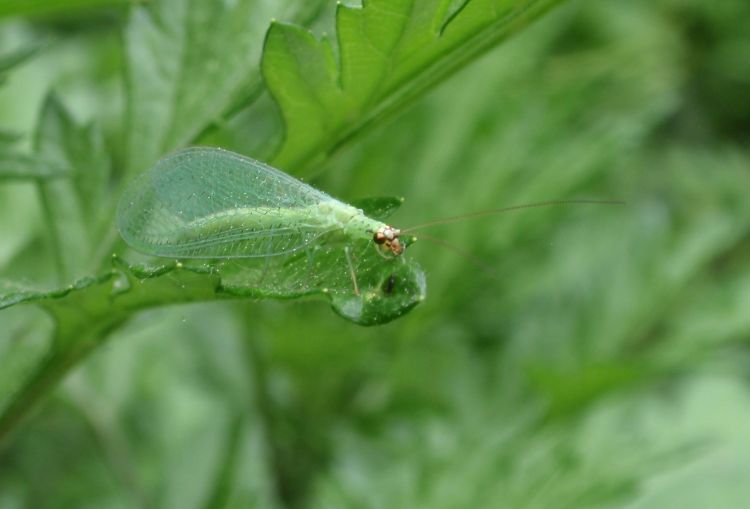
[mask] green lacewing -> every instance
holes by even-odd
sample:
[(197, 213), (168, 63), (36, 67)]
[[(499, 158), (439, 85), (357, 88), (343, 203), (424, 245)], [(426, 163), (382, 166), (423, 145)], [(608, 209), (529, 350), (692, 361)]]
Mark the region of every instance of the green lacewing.
[(178, 258), (245, 258), (275, 256), (289, 254), (322, 240), (346, 242), (363, 239), (372, 240), (386, 251), (397, 256), (403, 252), (403, 245), (399, 240), (400, 231), (366, 216), (363, 211), (340, 201), (272, 167), (244, 156), (218, 148), (196, 147), (177, 152), (162, 159), (150, 170), (140, 175), (125, 191), (118, 206), (117, 226), (125, 242), (138, 251), (155, 256)]
[[(400, 238), (404, 234), (420, 228), (518, 209), (558, 204), (582, 203), (617, 204), (622, 202), (598, 200), (561, 200), (501, 208), (438, 220), (401, 230), (369, 217), (362, 211), (276, 169), (255, 160), (223, 149), (204, 147), (195, 147), (182, 150), (162, 159), (150, 170), (142, 174), (127, 188), (120, 201), (117, 213), (117, 227), (125, 242), (136, 250), (149, 255), (174, 258), (246, 258), (279, 256), (293, 253), (322, 242), (338, 242), (345, 248), (354, 241), (371, 240), (384, 257), (399, 257), (406, 247)], [(352, 279), (357, 293), (356, 278), (352, 270)], [(443, 244), (442, 239), (428, 238)]]

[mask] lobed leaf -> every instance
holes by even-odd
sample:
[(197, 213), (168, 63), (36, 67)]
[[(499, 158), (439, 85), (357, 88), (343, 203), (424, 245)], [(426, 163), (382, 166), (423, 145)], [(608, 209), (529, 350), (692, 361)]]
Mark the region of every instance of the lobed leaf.
[(31, 406), (66, 373), (68, 368), (105, 340), (109, 332), (120, 325), (136, 312), (148, 308), (177, 303), (239, 298), (274, 299), (293, 299), (312, 296), (322, 296), (328, 299), (335, 312), (352, 322), (362, 325), (375, 325), (388, 322), (404, 314), (425, 298), (425, 275), (415, 262), (401, 258), (387, 260), (376, 254), (369, 242), (352, 255), (360, 294), (356, 294), (342, 249), (322, 247), (313, 252), (267, 260), (216, 263), (194, 262), (187, 264), (175, 261), (159, 265), (129, 265), (116, 256), (113, 260), (113, 268), (96, 277), (85, 277), (67, 286), (48, 290), (41, 290), (10, 285), (0, 286), (0, 310), (24, 303), (38, 303), (55, 319), (56, 327), (53, 342), (47, 356), (0, 409), (0, 439), (7, 434)]
[(367, 216), (384, 222), (389, 217), (404, 203), (404, 197), (373, 197), (354, 201), (350, 204), (362, 210)]
[(69, 281), (79, 279), (92, 273), (92, 266), (96, 267), (98, 263), (98, 253), (101, 236), (111, 229), (107, 194), (110, 174), (110, 161), (100, 133), (94, 126), (83, 126), (77, 123), (53, 94), (49, 96), (43, 105), (35, 141), (36, 153), (61, 167), (72, 168), (70, 178), (39, 182), (39, 188), (48, 228), (47, 235), (57, 262), (60, 281)]
[(267, 33), (261, 69), (266, 83), (281, 109), (286, 129), (285, 141), (273, 162), (278, 167), (303, 171), (319, 161), (327, 154), (377, 120), (398, 111), (406, 104), (556, 4), (556, 0), (368, 0), (360, 8), (338, 4), (336, 16), (337, 48), (326, 38), (319, 40), (302, 27), (274, 22)]

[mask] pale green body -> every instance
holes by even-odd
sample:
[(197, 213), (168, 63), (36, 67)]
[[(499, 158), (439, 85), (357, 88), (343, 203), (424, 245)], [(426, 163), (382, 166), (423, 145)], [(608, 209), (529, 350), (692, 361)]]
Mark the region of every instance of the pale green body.
[(356, 240), (371, 240), (375, 232), (386, 225), (364, 215), (362, 211), (335, 199), (288, 175), (252, 159), (220, 149), (199, 147), (183, 150), (161, 160), (150, 170), (134, 181), (124, 194), (118, 208), (117, 224), (123, 238), (134, 249), (150, 255), (177, 258), (245, 258), (281, 255), (294, 252), (318, 242), (338, 242), (344, 244)]

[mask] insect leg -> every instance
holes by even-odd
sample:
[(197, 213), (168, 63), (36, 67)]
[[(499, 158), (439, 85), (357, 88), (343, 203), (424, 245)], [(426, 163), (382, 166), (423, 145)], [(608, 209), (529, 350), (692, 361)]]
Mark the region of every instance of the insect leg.
[(383, 252), (383, 251), (379, 245), (373, 242), (372, 245), (379, 256), (387, 260), (389, 260), (393, 258), (392, 256), (389, 256)]
[(351, 259), (350, 250), (349, 246), (345, 246), (344, 251), (350, 272), (355, 293), (355, 295), (360, 296), (360, 293), (353, 264)]

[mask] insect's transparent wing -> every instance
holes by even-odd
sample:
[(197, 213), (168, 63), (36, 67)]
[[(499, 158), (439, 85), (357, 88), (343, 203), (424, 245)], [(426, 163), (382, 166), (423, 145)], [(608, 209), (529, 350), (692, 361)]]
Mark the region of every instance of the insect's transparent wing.
[(118, 229), (128, 244), (145, 254), (181, 258), (239, 258), (269, 256), (292, 252), (312, 242), (327, 231), (326, 223), (311, 213), (321, 201), (336, 201), (329, 196), (277, 170), (252, 159), (220, 149), (199, 147), (180, 151), (161, 160), (150, 170), (137, 178), (124, 193), (118, 208)]

